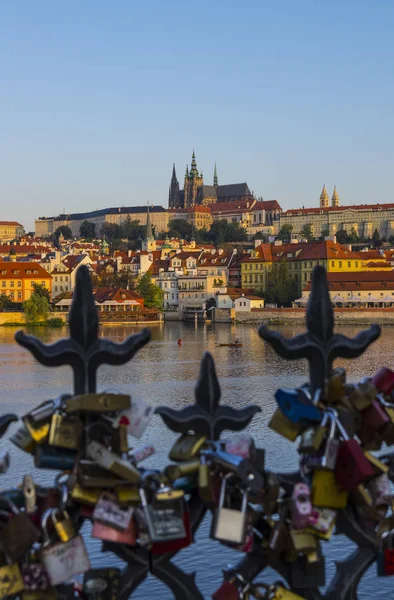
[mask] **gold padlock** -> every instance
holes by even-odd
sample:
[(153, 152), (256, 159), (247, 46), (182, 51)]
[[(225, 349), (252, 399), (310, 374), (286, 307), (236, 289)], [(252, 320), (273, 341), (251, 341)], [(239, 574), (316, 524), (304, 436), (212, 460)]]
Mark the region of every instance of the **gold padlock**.
[(15, 563), (7, 565), (0, 567), (0, 598), (3, 598), (11, 596), (20, 592), (25, 588), (24, 583), (21, 571), (19, 565)]
[(389, 466), (381, 461), (376, 457), (368, 451), (364, 451), (364, 454), (367, 459), (372, 465), (376, 471), (377, 475), (379, 475), (382, 473), (388, 473), (389, 470)]
[(86, 394), (67, 399), (65, 409), (68, 414), (73, 413), (78, 411), (91, 413), (114, 412), (129, 409), (131, 406), (131, 399), (130, 395), (105, 393), (93, 393), (89, 394)]
[(192, 461), (185, 462), (178, 464), (171, 464), (166, 467), (164, 472), (166, 476), (170, 481), (174, 481), (179, 478), (184, 476), (191, 475), (199, 471), (200, 464), (200, 460), (194, 460)]
[(176, 441), (170, 451), (169, 456), (170, 460), (181, 462), (182, 461), (189, 461), (195, 457), (201, 449), (206, 441), (207, 437), (195, 434), (182, 434)]
[(82, 422), (78, 419), (74, 417), (69, 417), (58, 413), (52, 414), (49, 437), (49, 445), (69, 449), (78, 449), (79, 447), (82, 431)]
[(328, 431), (328, 427), (325, 425), (328, 421), (328, 414), (326, 413), (323, 417), (322, 422), (314, 427), (308, 427), (301, 435), (300, 443), (298, 448), (298, 452), (303, 454), (314, 453), (319, 450)]
[(126, 424), (120, 423), (116, 429), (111, 441), (111, 446), (113, 451), (117, 453), (122, 454), (127, 453), (129, 449), (128, 440), (128, 427)]
[(49, 589), (41, 590), (37, 591), (29, 590), (22, 591), (20, 596), (21, 600), (57, 600), (58, 596), (56, 590), (53, 588), (47, 588)]
[(87, 505), (91, 506), (95, 506), (99, 499), (102, 493), (102, 489), (98, 488), (86, 488), (82, 487), (78, 482), (72, 489), (70, 493), (71, 498), (76, 502)]
[(361, 411), (365, 410), (371, 405), (377, 394), (377, 390), (373, 384), (371, 380), (366, 380), (358, 383), (351, 391), (349, 395), (349, 399), (354, 409)]
[(346, 507), (348, 502), (348, 493), (341, 488), (337, 482), (333, 471), (327, 470), (315, 470), (313, 474), (311, 496), (312, 500), (312, 504), (316, 506), (337, 509)]
[(317, 541), (315, 535), (311, 533), (308, 529), (296, 529), (290, 528), (290, 537), (294, 548), (296, 552), (301, 552), (305, 553), (317, 551)]
[(122, 504), (129, 504), (133, 506), (139, 506), (141, 503), (141, 499), (139, 489), (135, 487), (131, 486), (116, 486), (115, 491), (118, 502)]
[(352, 492), (350, 496), (352, 502), (357, 505), (366, 506), (373, 506), (373, 500), (371, 495), (369, 491), (363, 484), (359, 484)]
[(14, 445), (28, 453), (35, 455), (37, 445), (33, 438), (30, 434), (26, 427), (23, 424), (10, 438), (10, 440)]
[(346, 392), (346, 372), (344, 368), (339, 367), (335, 369), (331, 378), (327, 381), (326, 388), (326, 396), (329, 402), (334, 404), (341, 400), (345, 396)]
[(56, 531), (59, 537), (62, 542), (67, 542), (76, 536), (74, 524), (66, 510), (59, 510), (55, 509), (51, 515), (53, 524)]
[(304, 426), (296, 424), (290, 421), (282, 412), (279, 408), (277, 408), (270, 421), (268, 426), (273, 430), (281, 435), (287, 439), (291, 441), (295, 441), (298, 435), (302, 433)]
[(33, 439), (37, 444), (41, 444), (45, 443), (48, 437), (50, 429), (50, 422), (44, 422), (37, 424), (33, 424), (28, 417), (23, 418), (23, 422), (26, 428)]
[(209, 503), (213, 501), (213, 490), (211, 468), (209, 464), (206, 461), (205, 457), (201, 457), (201, 462), (199, 466), (198, 477), (198, 485), (200, 498), (205, 502)]

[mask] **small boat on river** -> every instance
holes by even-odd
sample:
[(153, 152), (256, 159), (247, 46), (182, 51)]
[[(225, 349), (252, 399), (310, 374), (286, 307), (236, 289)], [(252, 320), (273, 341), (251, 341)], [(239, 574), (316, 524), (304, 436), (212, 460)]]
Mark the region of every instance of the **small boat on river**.
[(243, 343), (233, 342), (235, 343), (217, 343), (216, 346), (219, 347), (242, 347), (243, 345)]

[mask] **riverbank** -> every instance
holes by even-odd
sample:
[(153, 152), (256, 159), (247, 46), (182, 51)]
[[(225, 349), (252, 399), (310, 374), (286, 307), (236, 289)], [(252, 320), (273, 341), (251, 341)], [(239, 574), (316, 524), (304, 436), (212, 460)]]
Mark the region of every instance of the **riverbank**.
[(37, 322), (26, 322), (25, 312), (0, 312), (0, 326), (11, 326), (20, 327), (21, 325), (26, 326), (40, 326), (61, 327), (66, 324), (67, 315), (60, 313), (50, 313), (48, 318), (45, 320), (41, 320)]
[[(259, 324), (282, 325), (305, 325), (305, 308), (277, 308), (273, 309), (269, 308), (263, 309), (254, 309), (250, 312), (236, 312), (234, 322), (240, 324)], [(389, 325), (394, 325), (394, 308), (378, 308), (374, 309), (362, 308), (334, 308), (334, 319), (336, 323), (346, 325), (367, 325), (375, 323)]]

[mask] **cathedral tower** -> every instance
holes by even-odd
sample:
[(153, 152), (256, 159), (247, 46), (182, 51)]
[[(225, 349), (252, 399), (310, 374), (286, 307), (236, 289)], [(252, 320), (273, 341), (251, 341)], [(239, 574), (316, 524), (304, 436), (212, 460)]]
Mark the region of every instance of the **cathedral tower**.
[(214, 170), (214, 174), (213, 183), (214, 187), (218, 187), (218, 179), (216, 163), (215, 164)]
[(175, 167), (175, 162), (173, 165), (172, 177), (169, 189), (169, 200), (168, 204), (169, 208), (179, 208), (180, 204), (179, 183), (177, 179)]
[(334, 189), (331, 201), (331, 205), (334, 207), (339, 207), (340, 205), (340, 199), (336, 189), (336, 186), (334, 186)]
[(324, 184), (320, 198), (320, 207), (322, 208), (329, 207), (329, 197), (326, 188), (326, 187)]
[(199, 189), (203, 184), (203, 180), (202, 173), (200, 174), (197, 168), (195, 153), (193, 149), (191, 168), (189, 172), (187, 166), (186, 170), (184, 186), (184, 207), (187, 208), (196, 204), (197, 198), (197, 194)]

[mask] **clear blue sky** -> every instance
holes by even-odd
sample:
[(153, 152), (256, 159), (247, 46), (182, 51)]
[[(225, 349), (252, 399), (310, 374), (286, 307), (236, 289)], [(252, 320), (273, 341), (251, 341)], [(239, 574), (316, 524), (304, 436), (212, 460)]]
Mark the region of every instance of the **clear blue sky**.
[(392, 202), (394, 82), (394, 3), (390, 0), (280, 0), (202, 0), (198, 2), (115, 0), (69, 0), (65, 2), (49, 0), (6, 0), (0, 3), (0, 219), (17, 219), (30, 229), (36, 216), (147, 202), (166, 205), (173, 160), (181, 179), (194, 147), (207, 184), (211, 182), (215, 160), (218, 166), (219, 184), (246, 181), (256, 194), (268, 199), (276, 198), (284, 208), (316, 205), (324, 182), (330, 194), (335, 183), (343, 203)]

